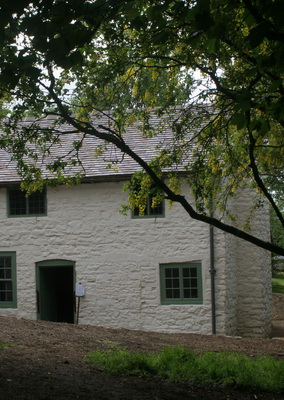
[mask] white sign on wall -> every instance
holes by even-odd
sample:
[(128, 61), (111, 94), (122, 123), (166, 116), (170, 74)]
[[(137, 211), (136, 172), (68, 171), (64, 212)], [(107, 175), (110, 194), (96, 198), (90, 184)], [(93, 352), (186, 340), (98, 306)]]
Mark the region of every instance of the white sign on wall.
[(85, 294), (85, 289), (83, 285), (84, 284), (78, 283), (76, 285), (75, 295), (78, 297), (83, 297)]

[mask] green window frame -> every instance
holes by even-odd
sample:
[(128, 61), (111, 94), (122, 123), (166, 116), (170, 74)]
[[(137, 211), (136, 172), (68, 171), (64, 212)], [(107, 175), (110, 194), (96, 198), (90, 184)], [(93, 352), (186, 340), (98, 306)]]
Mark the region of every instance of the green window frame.
[(144, 215), (139, 215), (139, 209), (138, 207), (133, 210), (132, 215), (133, 218), (161, 218), (165, 217), (165, 212), (164, 201), (163, 201), (158, 205), (156, 207), (152, 207), (152, 197), (154, 196), (149, 195), (147, 201), (146, 207), (145, 208)]
[(46, 207), (47, 202), (46, 199), (46, 189), (41, 191), (37, 191), (27, 196), (25, 192), (20, 190), (19, 188), (10, 188), (7, 193), (8, 199), (8, 217), (29, 217), (44, 216), (47, 214)]
[(16, 252), (0, 252), (0, 308), (16, 308), (17, 306), (16, 270)]
[(160, 277), (161, 299), (161, 304), (169, 305), (170, 304), (203, 304), (202, 283), (202, 267), (200, 262), (190, 262), (186, 263), (178, 263), (160, 264)]

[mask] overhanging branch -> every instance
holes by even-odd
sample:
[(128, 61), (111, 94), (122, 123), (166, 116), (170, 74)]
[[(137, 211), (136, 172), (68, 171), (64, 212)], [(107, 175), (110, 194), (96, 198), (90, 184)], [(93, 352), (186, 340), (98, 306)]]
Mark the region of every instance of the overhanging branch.
[(249, 137), (249, 151), (250, 163), (250, 167), (253, 173), (254, 179), (258, 187), (264, 195), (271, 205), (283, 227), (284, 229), (284, 219), (282, 214), (278, 207), (273, 198), (267, 189), (259, 173), (258, 167), (256, 161), (254, 153), (255, 146), (256, 144), (256, 140), (253, 135), (253, 134), (249, 128), (250, 118), (249, 112), (247, 112), (247, 119), (248, 121), (247, 125), (247, 129)]
[(168, 199), (174, 202), (180, 203), (191, 218), (211, 225), (226, 232), (242, 239), (268, 251), (284, 256), (284, 248), (275, 245), (269, 242), (267, 242), (239, 229), (220, 221), (215, 218), (197, 212), (186, 199), (184, 196), (174, 193), (166, 184), (155, 172), (147, 162), (146, 162), (126, 144), (122, 137), (118, 135), (111, 129), (100, 131), (89, 123), (81, 122), (70, 116), (59, 98), (53, 89), (53, 84), (49, 87), (46, 87), (65, 121), (79, 131), (85, 134), (90, 135), (113, 144), (125, 154), (129, 155), (133, 160), (137, 162), (152, 179), (155, 183), (164, 193)]

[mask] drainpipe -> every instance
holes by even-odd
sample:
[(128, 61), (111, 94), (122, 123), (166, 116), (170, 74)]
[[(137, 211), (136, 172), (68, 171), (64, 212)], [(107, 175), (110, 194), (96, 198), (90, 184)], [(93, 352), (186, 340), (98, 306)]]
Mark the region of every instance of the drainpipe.
[(211, 278), (211, 303), (212, 323), (212, 334), (216, 334), (216, 317), (215, 286), (215, 276), (216, 272), (215, 268), (214, 251), (214, 229), (212, 225), (211, 224), (209, 228), (210, 240), (210, 270), (209, 270)]

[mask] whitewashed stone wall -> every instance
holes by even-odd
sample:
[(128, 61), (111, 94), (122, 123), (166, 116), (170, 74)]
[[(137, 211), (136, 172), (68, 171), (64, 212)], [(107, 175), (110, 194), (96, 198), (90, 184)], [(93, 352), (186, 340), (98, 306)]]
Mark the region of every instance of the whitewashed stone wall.
[(237, 288), (236, 283), (237, 279), (236, 272), (235, 245), (235, 238), (231, 235), (226, 235), (221, 230), (214, 229), (215, 259), (215, 265), (216, 273), (215, 277), (216, 293), (216, 322), (218, 333), (231, 336), (235, 336), (237, 332)]
[[(48, 188), (47, 196), (48, 204), (48, 212), (46, 217), (30, 218), (7, 218), (6, 189), (0, 188), (0, 206), (1, 236), (0, 251), (17, 251), (17, 287), (18, 309), (0, 309), (0, 314), (36, 319), (36, 295), (35, 262), (57, 259), (73, 260), (76, 264), (76, 281), (85, 284), (86, 294), (80, 303), (80, 323), (109, 327), (148, 330), (164, 332), (190, 332), (211, 334), (210, 247), (209, 226), (191, 219), (179, 205), (174, 205), (171, 210), (166, 209), (165, 218), (131, 219), (130, 215), (124, 217), (118, 212), (121, 203), (126, 203), (126, 196), (122, 191), (122, 183), (113, 182), (109, 183), (83, 184), (72, 187)], [(269, 300), (270, 293), (266, 259), (258, 250), (250, 251), (249, 257), (244, 258), (243, 241), (239, 250), (237, 240), (215, 229), (216, 303), (216, 313), (217, 333), (226, 335), (247, 334), (266, 336), (269, 332), (268, 323), (270, 305)], [(203, 305), (161, 305), (159, 267), (159, 263), (187, 262), (200, 260), (202, 264), (203, 294)], [(256, 290), (251, 290), (252, 284)]]
[[(271, 254), (267, 251), (263, 250), (240, 239), (236, 239), (237, 289), (238, 294), (237, 303), (237, 318), (238, 322), (237, 329), (237, 334), (247, 336), (269, 336), (271, 331), (271, 303), (272, 299), (271, 276)], [(268, 206), (265, 203), (262, 209), (256, 210), (253, 214), (253, 223), (251, 226), (251, 233), (264, 240), (270, 241), (270, 230)], [(236, 212), (239, 217), (239, 225), (245, 222), (243, 210), (251, 211), (252, 197), (250, 191), (242, 191), (242, 195), (237, 198), (235, 202), (235, 208)]]

